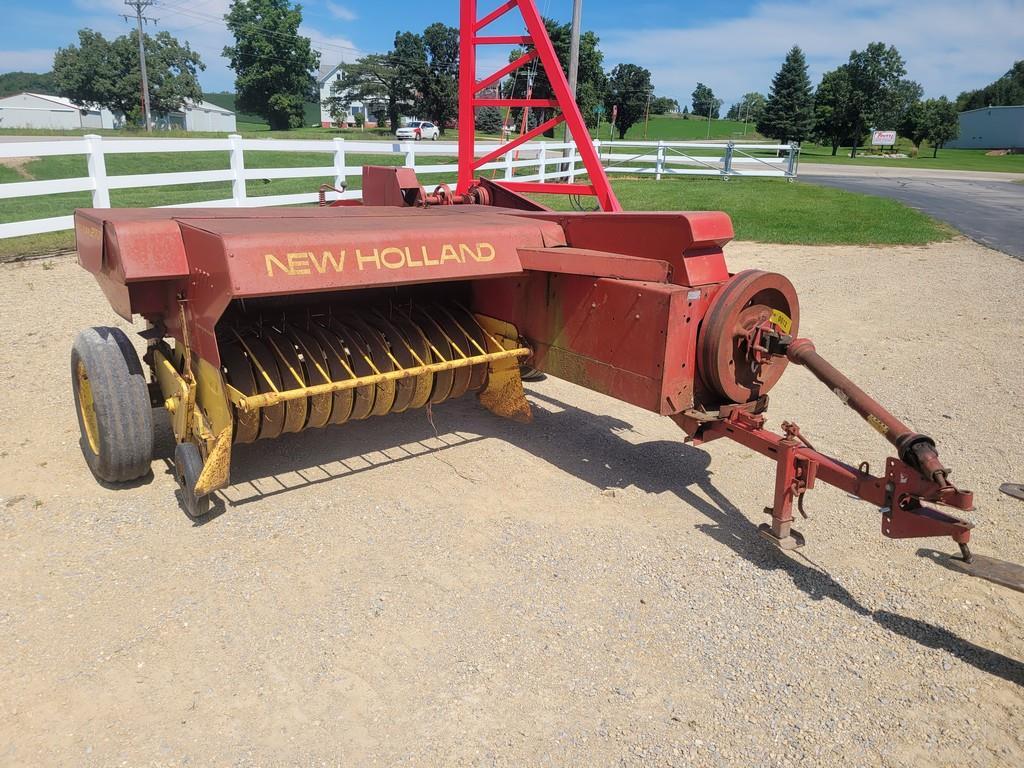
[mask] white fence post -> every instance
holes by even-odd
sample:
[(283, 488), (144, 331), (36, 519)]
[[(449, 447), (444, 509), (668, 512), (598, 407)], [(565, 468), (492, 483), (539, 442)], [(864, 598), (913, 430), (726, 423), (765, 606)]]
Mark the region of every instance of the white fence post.
[(334, 167), (335, 171), (334, 186), (339, 189), (343, 189), (346, 185), (346, 174), (345, 176), (346, 160), (345, 139), (337, 137), (333, 139), (334, 153)]
[(546, 142), (541, 142), (538, 152), (538, 172), (539, 176), (538, 181), (542, 183), (546, 182), (546, 166), (547, 160), (546, 155), (547, 153)]
[(786, 173), (786, 177), (791, 179), (796, 177), (796, 165), (799, 154), (799, 150), (798, 146), (795, 142), (791, 142), (789, 146), (789, 153), (788, 164)]
[(569, 173), (568, 179), (568, 183), (574, 183), (576, 176), (576, 158), (577, 150), (574, 143), (569, 149), (568, 157), (569, 159), (569, 165), (568, 169)]
[(415, 145), (411, 142), (402, 145), (402, 150), (405, 154), (404, 167), (415, 169)]
[(504, 161), (505, 165), (504, 170), (504, 176), (505, 180), (512, 180), (514, 172), (513, 164), (513, 157), (514, 153), (508, 150), (504, 155)]
[(94, 208), (111, 208), (104, 153), (101, 136), (93, 134), (84, 136), (88, 147), (87, 170), (93, 183), (92, 200)]
[(232, 198), (236, 207), (245, 207), (247, 203), (247, 193), (243, 149), (241, 136), (237, 134), (229, 134), (230, 168), (233, 176), (232, 183)]
[(656, 175), (655, 173), (656, 180), (661, 180), (664, 167), (665, 157), (665, 149), (663, 140), (659, 140), (656, 155)]

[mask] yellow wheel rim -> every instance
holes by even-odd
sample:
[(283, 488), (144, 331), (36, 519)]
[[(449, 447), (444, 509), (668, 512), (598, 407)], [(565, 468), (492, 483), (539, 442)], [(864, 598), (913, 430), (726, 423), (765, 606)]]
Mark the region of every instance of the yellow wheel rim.
[(88, 375), (83, 362), (79, 360), (76, 367), (76, 372), (79, 408), (86, 438), (92, 451), (99, 454), (98, 428), (93, 396)]

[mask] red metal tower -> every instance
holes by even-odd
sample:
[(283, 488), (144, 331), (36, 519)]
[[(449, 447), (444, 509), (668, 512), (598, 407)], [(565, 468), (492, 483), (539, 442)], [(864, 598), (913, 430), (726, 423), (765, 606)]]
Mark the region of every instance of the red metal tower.
[[(544, 25), (533, 0), (508, 0), (483, 17), (478, 17), (478, 0), (460, 0), (459, 161), (458, 192), (463, 193), (469, 189), (478, 168), (563, 122), (567, 125), (585, 166), (590, 183), (546, 183), (502, 181), (501, 186), (520, 193), (556, 193), (595, 196), (604, 211), (620, 211), (621, 207), (610, 185)], [(554, 108), (561, 111), (557, 115), (479, 158), (475, 158), (475, 109), (486, 106), (520, 108)], [(478, 94), (503, 77), (536, 60), (542, 65), (554, 92), (553, 99), (478, 98)], [(525, 54), (481, 80), (476, 80), (476, 50), (478, 45), (509, 45), (532, 46)], [(526, 25), (527, 35), (482, 36), (482, 30), (517, 7)]]

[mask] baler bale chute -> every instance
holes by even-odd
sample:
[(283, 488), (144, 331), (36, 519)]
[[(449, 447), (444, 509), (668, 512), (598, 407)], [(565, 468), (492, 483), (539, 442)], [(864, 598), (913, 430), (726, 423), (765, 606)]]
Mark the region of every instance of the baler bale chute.
[[(777, 462), (775, 490), (761, 534), (782, 550), (804, 545), (792, 521), (815, 482), (829, 483), (879, 508), (882, 534), (892, 538), (949, 537), (960, 546), (962, 570), (1024, 590), (1022, 568), (970, 554), (971, 523), (936, 508), (971, 511), (973, 494), (954, 486), (931, 438), (911, 430), (831, 365), (799, 333), (800, 313), (796, 290), (785, 276), (755, 269), (729, 274), (723, 250), (734, 234), (725, 213), (622, 213), (596, 156), (532, 0), (511, 0), (480, 20), (473, 0), (462, 0), (459, 184), (427, 191), (410, 168), (364, 167), (361, 199), (308, 209), (92, 209), (76, 211), (79, 260), (96, 278), (118, 315), (146, 320), (148, 380), (125, 334), (113, 328), (89, 329), (74, 343), (72, 375), (86, 459), (100, 481), (125, 482), (148, 473), (153, 449), (150, 405), (167, 408), (177, 443), (174, 461), (187, 513), (195, 519), (207, 514), (211, 493), (229, 484), (232, 446), (436, 405), (472, 393), (496, 415), (529, 422), (530, 409), (519, 374), (525, 366), (674, 419), (696, 445), (726, 436)], [(532, 52), (514, 65), (541, 60), (557, 99), (535, 101), (562, 109), (558, 116), (481, 158), (476, 157), (472, 111), (479, 106), (542, 106), (529, 100), (477, 98), (494, 78), (474, 79), (476, 46), (509, 39), (479, 37), (480, 29), (514, 7), (522, 11)], [(783, 421), (783, 435), (765, 429), (769, 393), (790, 363), (805, 367), (894, 446), (896, 453), (878, 476), (815, 451), (796, 425)], [(585, 183), (497, 182), (475, 176), (475, 168), (564, 119), (587, 167)], [(554, 212), (523, 195), (534, 191), (596, 196), (603, 211)]]

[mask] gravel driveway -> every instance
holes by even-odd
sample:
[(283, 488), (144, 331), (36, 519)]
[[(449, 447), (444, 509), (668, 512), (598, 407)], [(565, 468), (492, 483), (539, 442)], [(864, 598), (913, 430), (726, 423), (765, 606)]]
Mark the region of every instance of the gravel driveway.
[[(4, 765), (123, 765), (838, 766), (1021, 766), (1024, 755), (1024, 596), (948, 571), (927, 554), (931, 546), (949, 553), (951, 543), (883, 539), (877, 511), (823, 485), (808, 498), (807, 547), (793, 557), (774, 551), (755, 535), (772, 488), (772, 464), (734, 444), (688, 447), (671, 421), (551, 379), (529, 387), (537, 418), (530, 427), (496, 420), (469, 399), (420, 411), (237, 449), (233, 479), (213, 520), (193, 527), (177, 506), (168, 460), (173, 442), (161, 416), (153, 476), (126, 491), (96, 485), (79, 454), (66, 360), (78, 329), (116, 321), (95, 283), (70, 259), (0, 266), (0, 523), (0, 758)], [(1024, 561), (1024, 505), (996, 491), (1001, 481), (1024, 480), (1023, 263), (963, 240), (922, 248), (778, 247), (739, 243), (729, 249), (731, 266), (771, 267), (790, 275), (802, 297), (804, 331), (825, 354), (916, 428), (935, 437), (956, 480), (978, 494), (976, 552)], [(888, 446), (805, 371), (791, 369), (773, 393), (771, 425), (794, 418), (817, 448), (880, 467)]]

